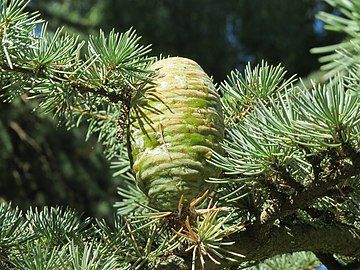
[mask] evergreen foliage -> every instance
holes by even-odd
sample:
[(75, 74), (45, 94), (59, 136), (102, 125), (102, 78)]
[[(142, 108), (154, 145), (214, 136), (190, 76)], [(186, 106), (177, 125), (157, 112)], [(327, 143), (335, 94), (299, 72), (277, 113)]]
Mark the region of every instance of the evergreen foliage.
[(309, 269), (313, 269), (320, 266), (320, 263), (313, 253), (309, 252), (299, 252), (294, 254), (285, 255), (285, 254), (277, 256), (271, 259), (268, 259), (261, 263), (256, 267), (247, 268), (250, 270), (273, 270), (275, 269), (280, 270), (297, 269), (302, 270)]
[[(136, 185), (130, 171), (131, 166), (126, 154), (129, 141), (126, 136), (129, 123), (129, 110), (136, 107), (143, 100), (145, 91), (151, 91), (154, 72), (148, 68), (156, 59), (149, 56), (149, 47), (141, 45), (133, 29), (118, 35), (114, 30), (107, 34), (102, 31), (84, 42), (60, 29), (53, 34), (46, 32), (46, 24), (38, 19), (38, 14), (24, 12), (25, 4), (22, 0), (2, 1), (0, 24), (1, 47), (0, 52), (1, 91), (5, 101), (12, 101), (19, 96), (37, 100), (39, 110), (53, 113), (70, 127), (77, 127), (83, 122), (88, 123), (88, 134), (96, 134), (103, 145), (108, 158), (126, 183), (120, 191), (125, 200), (116, 204), (118, 208), (115, 224), (109, 227), (104, 221), (84, 219), (68, 209), (57, 208), (31, 209), (25, 213), (6, 204), (0, 204), (0, 266), (4, 269), (187, 269), (210, 269), (242, 267), (279, 254), (300, 251), (312, 251), (323, 261), (339, 268), (345, 265), (357, 267), (360, 256), (360, 155), (359, 151), (360, 107), (359, 97), (360, 87), (360, 64), (349, 59), (357, 59), (359, 32), (358, 4), (356, 0), (327, 0), (340, 9), (348, 19), (322, 13), (321, 18), (337, 30), (347, 32), (353, 40), (349, 43), (341, 43), (330, 59), (334, 65), (328, 65), (332, 79), (324, 86), (313, 85), (311, 89), (294, 85), (294, 78), (285, 79), (285, 70), (280, 66), (271, 66), (264, 62), (254, 68), (248, 66), (244, 75), (235, 70), (219, 87), (226, 115), (226, 138), (223, 144), (226, 155), (214, 153), (211, 162), (223, 170), (223, 177), (210, 179), (217, 191), (194, 200), (188, 209), (183, 209), (180, 201), (178, 212), (161, 212), (152, 208)], [(280, 269), (286, 264), (281, 256), (266, 265)], [(335, 47), (328, 47), (317, 52), (330, 52)], [(43, 27), (39, 35), (35, 30), (39, 23)], [(310, 265), (315, 265), (315, 258), (307, 258)], [(340, 65), (346, 74), (338, 74)]]
[(340, 72), (348, 72), (353, 67), (359, 65), (360, 55), (360, 27), (359, 23), (360, 9), (360, 3), (357, 1), (327, 0), (326, 2), (332, 6), (337, 8), (344, 16), (322, 12), (318, 13), (318, 18), (326, 24), (326, 29), (330, 31), (342, 32), (346, 33), (347, 37), (342, 43), (312, 49), (313, 53), (325, 53), (328, 55), (320, 57), (320, 60), (323, 64), (322, 69), (327, 71), (326, 77), (328, 78), (333, 76)]

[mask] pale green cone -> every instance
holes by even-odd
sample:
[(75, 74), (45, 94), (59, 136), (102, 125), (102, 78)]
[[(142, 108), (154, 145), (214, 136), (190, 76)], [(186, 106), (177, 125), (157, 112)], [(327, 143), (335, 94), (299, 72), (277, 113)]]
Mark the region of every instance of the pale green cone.
[[(186, 204), (203, 193), (208, 187), (206, 180), (210, 177), (219, 177), (220, 169), (206, 162), (212, 157), (212, 150), (222, 153), (222, 149), (220, 145), (224, 136), (224, 122), (220, 99), (211, 80), (197, 63), (185, 58), (173, 57), (157, 61), (151, 68), (158, 72), (155, 81), (155, 87), (152, 91), (159, 100), (149, 100), (140, 104), (140, 109), (146, 115), (147, 119), (131, 110), (132, 123), (130, 128), (133, 165), (133, 169), (139, 186), (149, 198), (151, 206), (160, 210), (166, 210), (175, 211), (182, 194)], [(147, 109), (148, 104), (160, 112)]]

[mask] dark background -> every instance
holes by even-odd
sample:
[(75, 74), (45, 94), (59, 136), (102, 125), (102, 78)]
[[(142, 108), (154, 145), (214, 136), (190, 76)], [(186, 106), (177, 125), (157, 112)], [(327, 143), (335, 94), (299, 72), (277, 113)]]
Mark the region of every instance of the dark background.
[[(189, 57), (198, 62), (209, 75), (213, 76), (216, 82), (220, 82), (235, 68), (242, 70), (247, 62), (258, 63), (263, 59), (272, 64), (282, 63), (287, 69), (290, 75), (306, 76), (319, 68), (318, 56), (309, 54), (310, 48), (331, 44), (339, 41), (343, 37), (324, 31), (322, 23), (315, 18), (315, 14), (321, 10), (336, 12), (321, 1), (311, 0), (231, 0), (224, 1), (212, 0), (97, 0), (79, 1), (75, 0), (31, 0), (28, 11), (39, 10), (49, 23), (48, 29), (52, 31), (61, 26), (85, 39), (90, 34), (97, 34), (100, 27), (107, 32), (114, 28), (121, 33), (133, 26), (142, 37), (142, 45), (152, 44), (152, 54)], [(102, 154), (101, 147), (95, 143), (95, 138), (85, 143), (86, 126), (68, 131), (64, 127), (56, 125), (58, 121), (50, 115), (45, 116), (32, 111), (35, 104), (21, 98), (10, 104), (0, 104), (0, 200), (12, 201), (21, 207), (49, 205), (67, 205), (91, 216), (110, 218), (112, 214), (112, 204), (120, 198), (116, 193), (116, 187), (120, 185), (120, 179), (112, 178), (108, 163)]]

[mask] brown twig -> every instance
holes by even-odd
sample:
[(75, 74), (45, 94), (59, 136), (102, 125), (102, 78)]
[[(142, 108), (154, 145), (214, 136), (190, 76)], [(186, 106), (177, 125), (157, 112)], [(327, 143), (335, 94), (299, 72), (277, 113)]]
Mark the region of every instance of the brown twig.
[[(72, 81), (65, 77), (64, 74), (59, 73), (51, 77), (52, 82), (63, 83), (66, 81), (68, 81), (70, 87), (72, 87), (78, 91), (83, 94), (90, 93), (108, 98), (111, 102), (116, 103), (123, 101), (123, 95), (115, 92), (108, 92), (105, 88), (101, 87), (96, 87), (90, 86), (82, 82), (76, 81)], [(12, 68), (7, 65), (0, 65), (0, 69), (3, 71), (28, 75), (37, 77), (37, 78), (45, 80), (50, 80), (47, 74), (43, 72), (39, 71), (37, 72), (31, 69), (17, 66), (14, 65)]]

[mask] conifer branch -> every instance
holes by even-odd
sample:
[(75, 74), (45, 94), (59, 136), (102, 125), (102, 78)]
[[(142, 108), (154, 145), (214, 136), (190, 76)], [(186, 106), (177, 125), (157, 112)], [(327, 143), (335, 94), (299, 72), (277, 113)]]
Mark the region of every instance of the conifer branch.
[(352, 165), (345, 168), (338, 168), (335, 170), (323, 175), (320, 179), (314, 180), (311, 185), (307, 187), (300, 193), (291, 198), (291, 200), (284, 200), (279, 203), (277, 202), (274, 204), (269, 206), (262, 214), (262, 223), (267, 223), (270, 227), (276, 219), (283, 218), (294, 213), (294, 212), (307, 207), (312, 204), (315, 200), (328, 195), (329, 190), (337, 186), (342, 186), (352, 178), (360, 174), (360, 161)]
[[(334, 30), (347, 31), (353, 40), (337, 46), (316, 51), (334, 53), (331, 64), (325, 67), (333, 73), (343, 68), (349, 72), (347, 77), (339, 76), (324, 86), (314, 85), (308, 90), (293, 86), (294, 78), (286, 79), (284, 68), (263, 63), (253, 68), (248, 64), (244, 75), (235, 70), (220, 87), (226, 118), (226, 139), (223, 143), (224, 155), (213, 152), (209, 162), (224, 170), (221, 179), (210, 179), (217, 186), (207, 209), (192, 209), (171, 213), (162, 213), (148, 205), (148, 199), (134, 183), (129, 161), (123, 154), (124, 143), (116, 139), (119, 132), (129, 121), (129, 110), (148, 98), (145, 94), (151, 87), (154, 74), (149, 68), (154, 59), (148, 56), (150, 48), (139, 44), (139, 38), (132, 29), (123, 34), (111, 32), (106, 36), (101, 30), (98, 36), (90, 36), (88, 42), (82, 42), (60, 30), (52, 34), (46, 31), (46, 25), (38, 19), (38, 15), (24, 12), (25, 2), (18, 0), (4, 2), (1, 6), (0, 31), (0, 58), (1, 94), (8, 100), (23, 94), (40, 101), (40, 108), (66, 120), (69, 127), (79, 126), (84, 119), (88, 124), (88, 137), (95, 133), (104, 145), (107, 157), (117, 159), (112, 166), (118, 170), (115, 175), (130, 181), (119, 191), (125, 199), (116, 204), (119, 215), (112, 229), (102, 221), (82, 220), (72, 211), (59, 208), (32, 209), (24, 213), (7, 205), (0, 205), (0, 267), (37, 269), (33, 259), (51, 268), (68, 267), (83, 268), (90, 264), (99, 269), (130, 269), (154, 268), (165, 269), (175, 265), (182, 269), (202, 265), (209, 269), (218, 269), (217, 263), (230, 267), (248, 261), (261, 260), (277, 254), (306, 250), (323, 253), (331, 253), (360, 258), (360, 230), (358, 224), (360, 193), (359, 177), (360, 173), (360, 91), (358, 57), (360, 50), (358, 45), (359, 33), (357, 24), (359, 7), (354, 0), (326, 0), (331, 4), (338, 5), (349, 18), (344, 20), (334, 15), (320, 15)], [(325, 216), (336, 217), (331, 224), (324, 224)], [(39, 23), (43, 26), (40, 34), (35, 31)], [(217, 206), (210, 207), (220, 196)], [(191, 218), (191, 210), (198, 214)]]

